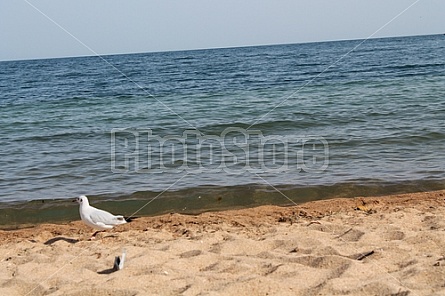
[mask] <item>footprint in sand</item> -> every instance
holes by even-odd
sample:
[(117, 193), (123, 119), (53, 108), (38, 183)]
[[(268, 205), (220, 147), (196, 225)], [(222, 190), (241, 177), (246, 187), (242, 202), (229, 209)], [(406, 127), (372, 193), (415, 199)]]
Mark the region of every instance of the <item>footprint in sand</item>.
[(295, 258), (291, 259), (292, 262), (304, 265), (310, 267), (324, 269), (333, 269), (340, 268), (344, 266), (349, 266), (350, 264), (350, 260), (342, 257), (329, 255), (327, 256), (302, 256)]
[(364, 232), (354, 228), (342, 226), (340, 226), (332, 224), (321, 224), (315, 223), (308, 226), (312, 229), (327, 233), (333, 233), (338, 235), (335, 237), (344, 241), (353, 242), (359, 241), (360, 239), (364, 234)]
[(203, 252), (200, 250), (190, 250), (192, 251), (187, 251), (180, 254), (180, 258), (188, 258), (197, 256), (201, 254)]
[(337, 238), (339, 238), (344, 241), (351, 242), (356, 242), (360, 240), (360, 239), (365, 233), (361, 231), (356, 229), (350, 228), (350, 229), (343, 233), (337, 236)]
[(444, 222), (442, 217), (434, 216), (426, 216), (422, 221), (423, 226), (427, 229), (430, 230), (444, 229), (445, 227), (445, 222)]
[(405, 238), (405, 233), (399, 230), (391, 230), (383, 234), (383, 238), (386, 240), (392, 241), (393, 240), (401, 240)]

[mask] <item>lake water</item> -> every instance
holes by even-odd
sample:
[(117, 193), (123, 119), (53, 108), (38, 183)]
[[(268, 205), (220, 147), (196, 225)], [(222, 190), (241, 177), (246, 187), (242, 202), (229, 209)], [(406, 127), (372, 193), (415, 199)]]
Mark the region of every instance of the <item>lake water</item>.
[(138, 207), (154, 199), (146, 208), (153, 212), (185, 209), (226, 208), (270, 203), (287, 204), (336, 196), (348, 196), (445, 189), (445, 35), (410, 37), (172, 52), (0, 62), (0, 207), (4, 209), (32, 204), (60, 204), (83, 193), (101, 201), (139, 202)]

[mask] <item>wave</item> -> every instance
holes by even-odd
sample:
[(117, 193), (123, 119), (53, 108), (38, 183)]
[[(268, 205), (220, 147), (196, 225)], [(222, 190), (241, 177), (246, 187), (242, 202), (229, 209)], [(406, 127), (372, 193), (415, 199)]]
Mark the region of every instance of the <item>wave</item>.
[[(287, 130), (297, 130), (303, 128), (322, 126), (329, 125), (329, 122), (315, 119), (315, 118), (304, 118), (305, 114), (304, 116), (295, 120), (277, 120), (254, 123), (256, 122), (251, 123), (237, 122), (222, 124), (217, 124), (204, 126), (199, 128), (200, 131), (207, 133), (220, 133), (230, 128), (235, 128), (247, 130), (259, 130), (263, 132), (271, 133), (275, 132), (280, 133)], [(314, 114), (310, 115), (313, 117)]]

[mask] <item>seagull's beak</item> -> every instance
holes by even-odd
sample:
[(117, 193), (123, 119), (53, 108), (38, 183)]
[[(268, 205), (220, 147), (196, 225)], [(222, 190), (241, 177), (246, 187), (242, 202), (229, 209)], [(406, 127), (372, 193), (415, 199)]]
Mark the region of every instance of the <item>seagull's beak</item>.
[(77, 199), (73, 199), (75, 200), (72, 200), (72, 202), (77, 202)]

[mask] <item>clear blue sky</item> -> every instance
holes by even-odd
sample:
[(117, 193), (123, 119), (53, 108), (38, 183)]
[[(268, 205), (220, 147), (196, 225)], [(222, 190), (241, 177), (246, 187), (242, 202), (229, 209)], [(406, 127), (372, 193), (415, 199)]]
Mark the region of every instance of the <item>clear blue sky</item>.
[(387, 23), (417, 0), (229, 0), (125, 0), (74, 0), (70, 1), (52, 0), (0, 0), (0, 60), (7, 60), (104, 54), (144, 52), (270, 44), (293, 43), (333, 40), (367, 38), (383, 26), (387, 25), (372, 37), (383, 37), (445, 33), (445, 0), (421, 0), (390, 23)]

